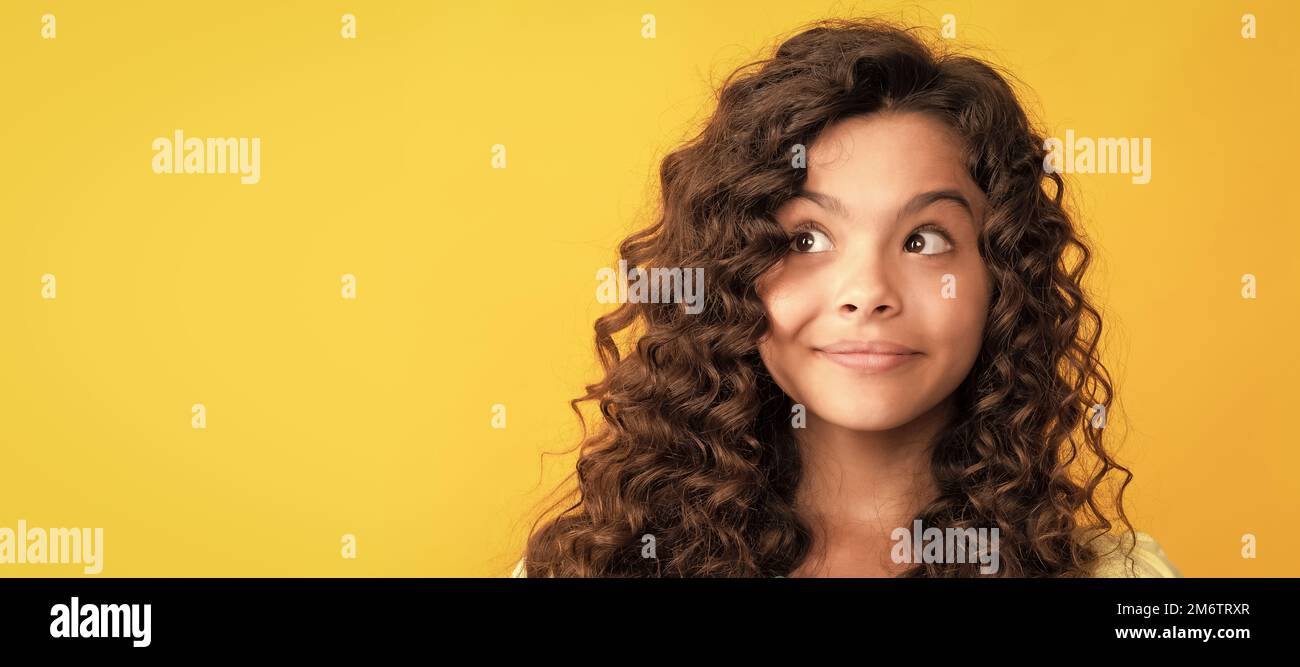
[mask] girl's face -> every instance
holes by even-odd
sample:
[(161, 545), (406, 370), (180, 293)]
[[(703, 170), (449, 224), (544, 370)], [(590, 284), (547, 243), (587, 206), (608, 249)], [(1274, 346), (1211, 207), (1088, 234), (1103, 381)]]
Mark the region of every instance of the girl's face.
[(905, 425), (945, 400), (967, 376), (979, 353), (992, 285), (976, 244), (987, 201), (963, 165), (958, 137), (941, 122), (919, 113), (887, 113), (844, 119), (827, 128), (808, 149), (807, 174), (802, 194), (785, 203), (776, 213), (777, 220), (794, 238), (791, 252), (757, 283), (771, 325), (760, 344), (762, 360), (778, 385), (813, 418), (856, 431), (881, 431)]

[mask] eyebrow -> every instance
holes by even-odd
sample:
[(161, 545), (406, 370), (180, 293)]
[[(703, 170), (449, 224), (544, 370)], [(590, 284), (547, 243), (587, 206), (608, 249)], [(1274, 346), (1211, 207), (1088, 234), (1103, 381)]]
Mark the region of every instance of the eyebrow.
[[(974, 220), (974, 213), (973, 208), (965, 196), (958, 191), (951, 189), (924, 192), (916, 195), (900, 209), (897, 218), (899, 220), (916, 213), (939, 201), (952, 201), (962, 206)], [(822, 208), (844, 218), (850, 217), (847, 206), (839, 199), (831, 195), (814, 191), (800, 190), (793, 196), (811, 201)]]

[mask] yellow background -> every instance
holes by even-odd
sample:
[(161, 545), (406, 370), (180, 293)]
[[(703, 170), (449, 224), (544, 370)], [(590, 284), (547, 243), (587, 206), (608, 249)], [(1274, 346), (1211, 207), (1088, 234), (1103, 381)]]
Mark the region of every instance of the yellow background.
[[(573, 461), (539, 454), (572, 447), (579, 431), (566, 402), (597, 376), (591, 340), (596, 269), (614, 264), (616, 242), (647, 219), (659, 159), (711, 111), (712, 85), (807, 20), (835, 15), (878, 14), (936, 28), (943, 13), (957, 16), (958, 43), (1009, 67), (1032, 92), (1027, 105), (1055, 135), (1152, 137), (1152, 181), (1136, 187), (1126, 175), (1071, 175), (1083, 222), (1099, 251), (1093, 286), (1101, 301), (1122, 411), (1111, 419), (1137, 477), (1129, 497), (1133, 517), (1189, 576), (1297, 575), (1297, 321), (1296, 78), (1300, 6), (1291, 2), (865, 3), (763, 2), (349, 2), (4, 2), (0, 7), (0, 506), (0, 526), (104, 527), (104, 576), (499, 576), (518, 558), (533, 506)], [(241, 186), (236, 175), (154, 175), (151, 142), (177, 129), (198, 137), (261, 137), (261, 183)], [(79, 565), (0, 565), (0, 576), (83, 576)], [(1245, 561), (1238, 551), (1245, 532), (1259, 537), (1259, 558)], [(358, 538), (358, 558), (342, 559), (339, 539), (349, 532)], [(1258, 39), (1241, 39), (1241, 14), (1258, 16)], [(1244, 273), (1259, 277), (1258, 300), (1240, 298)], [(358, 299), (340, 298), (340, 276), (357, 275)], [(41, 300), (40, 276), (57, 276), (58, 299)], [(190, 428), (193, 403), (207, 406), (207, 430)], [(357, 40), (339, 36), (344, 12), (357, 16)], [(507, 405), (507, 429), (490, 428), (493, 403)], [(491, 169), (491, 146), (506, 145), (508, 168)], [(57, 17), (57, 39), (42, 40), (40, 16)], [(657, 38), (640, 37), (644, 13), (656, 15)]]

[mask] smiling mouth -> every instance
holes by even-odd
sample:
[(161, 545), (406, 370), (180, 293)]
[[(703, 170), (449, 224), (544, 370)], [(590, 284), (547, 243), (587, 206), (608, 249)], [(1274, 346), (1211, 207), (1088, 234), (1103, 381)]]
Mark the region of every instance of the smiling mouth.
[(855, 371), (868, 374), (880, 373), (895, 369), (919, 358), (921, 354), (917, 352), (903, 354), (854, 352), (850, 353), (832, 353), (817, 349), (816, 353), (832, 362)]

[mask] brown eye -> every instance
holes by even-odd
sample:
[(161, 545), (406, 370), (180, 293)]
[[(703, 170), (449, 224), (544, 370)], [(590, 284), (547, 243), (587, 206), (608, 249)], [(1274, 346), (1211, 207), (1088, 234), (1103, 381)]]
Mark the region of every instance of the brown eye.
[(944, 235), (933, 231), (919, 231), (911, 235), (906, 241), (904, 247), (906, 252), (928, 255), (939, 254), (946, 252), (952, 247)]
[(796, 234), (793, 238), (791, 244), (791, 249), (800, 253), (809, 253), (822, 252), (828, 249), (830, 244), (829, 239), (824, 233), (816, 230), (805, 230)]

